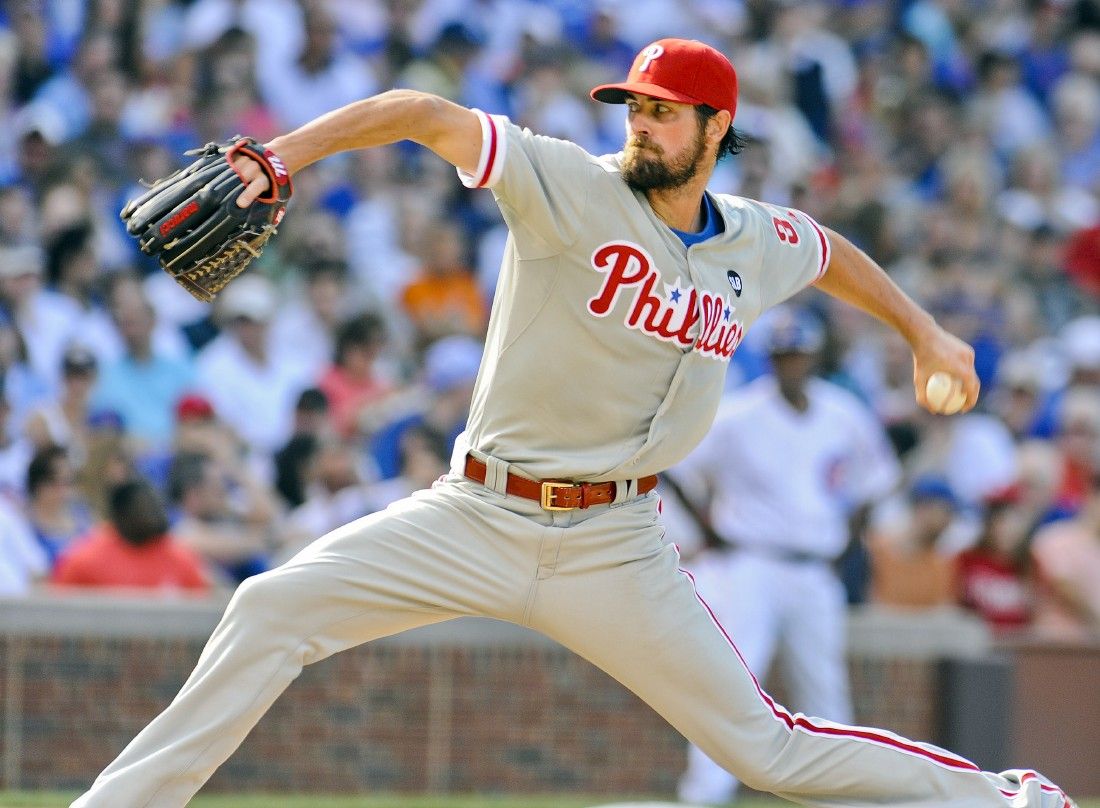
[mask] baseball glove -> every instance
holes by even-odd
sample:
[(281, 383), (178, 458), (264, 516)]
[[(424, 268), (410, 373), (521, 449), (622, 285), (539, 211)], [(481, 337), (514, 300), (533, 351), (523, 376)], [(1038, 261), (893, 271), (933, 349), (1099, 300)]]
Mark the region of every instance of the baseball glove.
[[(163, 269), (197, 299), (208, 302), (256, 258), (283, 218), (292, 190), (289, 173), (276, 155), (251, 138), (237, 137), (224, 143), (212, 143), (186, 153), (199, 156), (191, 165), (156, 182), (141, 196), (127, 203), (120, 213), (129, 233), (137, 239), (142, 252), (158, 259)], [(247, 185), (232, 161), (239, 153), (256, 160), (268, 176), (271, 188), (246, 208), (239, 207), (235, 200)]]

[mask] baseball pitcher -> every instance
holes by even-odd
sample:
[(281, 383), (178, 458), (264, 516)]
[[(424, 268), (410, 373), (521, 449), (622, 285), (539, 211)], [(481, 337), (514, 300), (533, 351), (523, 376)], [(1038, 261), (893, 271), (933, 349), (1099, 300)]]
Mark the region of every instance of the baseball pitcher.
[[(704, 192), (717, 158), (739, 144), (731, 125), (737, 98), (735, 70), (721, 53), (699, 42), (665, 38), (641, 50), (626, 82), (594, 88), (594, 100), (627, 105), (627, 138), (622, 152), (597, 158), (569, 142), (538, 136), (504, 119), (414, 91), (392, 91), (337, 109), (270, 143), (223, 154), (241, 178), (217, 186), (240, 209), (278, 204), (286, 175), (336, 152), (412, 139), (456, 166), (465, 185), (491, 189), (510, 231), (467, 429), (455, 448), (450, 475), (433, 487), (322, 537), (281, 567), (242, 583), (179, 695), (118, 756), (74, 805), (80, 808), (162, 808), (185, 805), (306, 665), (372, 639), (469, 614), (504, 619), (538, 629), (606, 671), (642, 697), (706, 754), (748, 784), (806, 805), (1067, 808), (1071, 803), (1060, 789), (1033, 771), (986, 772), (948, 751), (873, 729), (846, 726), (787, 711), (761, 689), (731, 639), (700, 598), (658, 523), (655, 474), (682, 459), (711, 426), (730, 357), (759, 313), (811, 283), (892, 325), (913, 345), (917, 399), (926, 406), (925, 381), (936, 370), (961, 380), (969, 410), (979, 393), (970, 350), (903, 295), (868, 257), (800, 211)], [(166, 237), (142, 242), (168, 249), (215, 205), (199, 204), (189, 219), (167, 209), (155, 220), (173, 222)], [(203, 285), (200, 249), (175, 250), (171, 259), (192, 285)], [(217, 286), (258, 246), (249, 242), (216, 266)]]

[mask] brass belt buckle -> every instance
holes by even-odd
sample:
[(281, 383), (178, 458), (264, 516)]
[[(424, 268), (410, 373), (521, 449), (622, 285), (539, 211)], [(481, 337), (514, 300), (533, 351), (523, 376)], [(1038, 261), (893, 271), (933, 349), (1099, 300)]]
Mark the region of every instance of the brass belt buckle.
[(576, 506), (560, 506), (553, 504), (556, 497), (556, 489), (563, 488), (571, 488), (575, 484), (567, 482), (545, 481), (541, 483), (541, 493), (540, 502), (543, 509), (550, 511), (568, 511), (576, 509)]

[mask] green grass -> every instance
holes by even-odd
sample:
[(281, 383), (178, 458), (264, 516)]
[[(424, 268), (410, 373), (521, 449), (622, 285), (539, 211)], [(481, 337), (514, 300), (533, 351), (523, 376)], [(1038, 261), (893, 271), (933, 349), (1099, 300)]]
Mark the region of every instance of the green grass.
[[(446, 796), (360, 796), (325, 797), (306, 795), (294, 796), (254, 795), (215, 795), (196, 798), (192, 804), (193, 808), (587, 808), (617, 802), (615, 798), (590, 798), (547, 796), (536, 797)], [(0, 808), (66, 808), (76, 794), (13, 792), (0, 792)], [(780, 808), (788, 803), (766, 799), (753, 799), (736, 803), (736, 808)], [(1079, 801), (1080, 808), (1100, 808), (1100, 800)]]
[[(505, 797), (477, 796), (358, 796), (324, 797), (308, 795), (292, 796), (260, 795), (213, 795), (196, 798), (192, 804), (193, 808), (586, 808), (614, 803), (621, 800), (607, 797), (591, 798), (557, 796)], [(65, 808), (76, 794), (16, 792), (0, 792), (0, 808)], [(753, 800), (736, 804), (738, 808), (780, 808), (788, 803), (771, 800)]]

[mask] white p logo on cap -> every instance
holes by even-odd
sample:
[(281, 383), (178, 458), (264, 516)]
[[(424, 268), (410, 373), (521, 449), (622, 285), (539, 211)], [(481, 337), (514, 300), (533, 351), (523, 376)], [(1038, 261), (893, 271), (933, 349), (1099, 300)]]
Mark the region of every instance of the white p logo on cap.
[(664, 53), (664, 48), (660, 44), (654, 43), (646, 47), (642, 52), (643, 58), (638, 67), (638, 72), (644, 72), (648, 70), (650, 64)]

